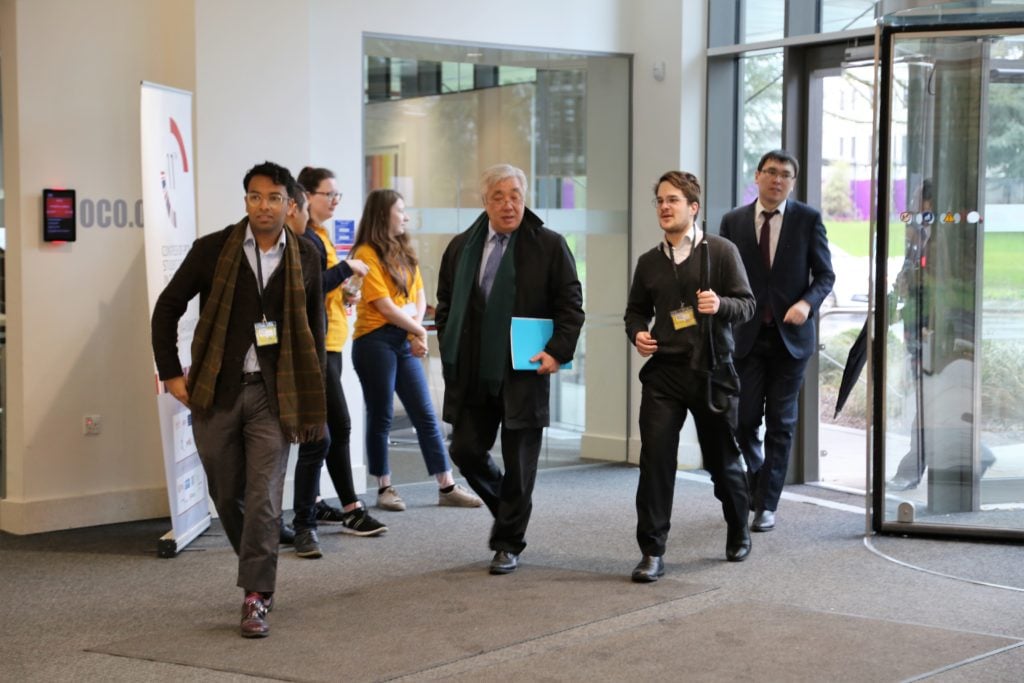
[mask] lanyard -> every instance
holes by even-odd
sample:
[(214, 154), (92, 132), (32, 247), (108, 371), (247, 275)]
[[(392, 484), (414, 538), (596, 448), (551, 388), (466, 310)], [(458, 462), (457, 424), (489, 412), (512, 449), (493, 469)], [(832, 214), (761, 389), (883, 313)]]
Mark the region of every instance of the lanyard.
[(267, 322), (265, 312), (263, 299), (264, 289), (261, 260), (261, 250), (258, 243), (254, 242), (255, 252), (256, 252), (257, 278), (258, 291), (260, 300), (262, 319), (263, 324)]

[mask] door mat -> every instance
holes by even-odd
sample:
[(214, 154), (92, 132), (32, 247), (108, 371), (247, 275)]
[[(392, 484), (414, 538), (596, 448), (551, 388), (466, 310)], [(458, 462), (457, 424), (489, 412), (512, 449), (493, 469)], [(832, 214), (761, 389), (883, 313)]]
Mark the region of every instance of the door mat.
[(270, 616), (271, 636), (251, 641), (238, 636), (238, 618), (227, 614), (222, 622), (174, 624), (172, 628), (90, 648), (92, 652), (286, 680), (359, 682), (387, 679), (421, 671), (575, 627), (708, 591), (711, 587), (666, 578), (652, 585), (631, 584), (628, 576), (564, 570), (527, 564), (508, 576), (489, 576), (485, 565), (475, 565), (392, 580), (341, 593), (325, 592), (306, 604), (278, 602)]

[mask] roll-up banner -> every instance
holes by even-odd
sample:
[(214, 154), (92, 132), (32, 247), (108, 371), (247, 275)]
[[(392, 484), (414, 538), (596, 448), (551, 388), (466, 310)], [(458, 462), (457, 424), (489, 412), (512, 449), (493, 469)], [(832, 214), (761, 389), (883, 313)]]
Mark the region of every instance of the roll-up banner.
[[(185, 257), (197, 235), (196, 227), (192, 140), (192, 93), (148, 82), (141, 82), (141, 162), (145, 253), (150, 317), (158, 297)], [(172, 529), (158, 540), (158, 556), (173, 557), (211, 525), (205, 475), (196, 448), (191, 428), (192, 418), (190, 411), (170, 395), (154, 370), (165, 474), (170, 506)], [(178, 345), (182, 366), (187, 374), (191, 363), (190, 348), (198, 316), (198, 300), (193, 300), (178, 326)]]

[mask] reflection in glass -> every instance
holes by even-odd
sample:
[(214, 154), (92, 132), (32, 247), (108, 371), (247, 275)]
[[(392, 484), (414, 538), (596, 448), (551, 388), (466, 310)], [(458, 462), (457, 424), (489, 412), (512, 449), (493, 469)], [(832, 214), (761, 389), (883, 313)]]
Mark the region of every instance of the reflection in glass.
[(834, 32), (874, 26), (876, 0), (821, 0), (821, 32)]
[(781, 147), (782, 133), (782, 94), (783, 54), (780, 49), (767, 52), (753, 53), (738, 60), (741, 82), (740, 113), (741, 126), (738, 132), (740, 138), (739, 147), (741, 158), (738, 167), (738, 187), (740, 191), (740, 203), (748, 203), (756, 197), (757, 191), (753, 180), (758, 161), (765, 152)]
[(742, 4), (740, 43), (750, 43), (780, 39), (784, 37), (785, 27), (785, 0), (745, 0)]

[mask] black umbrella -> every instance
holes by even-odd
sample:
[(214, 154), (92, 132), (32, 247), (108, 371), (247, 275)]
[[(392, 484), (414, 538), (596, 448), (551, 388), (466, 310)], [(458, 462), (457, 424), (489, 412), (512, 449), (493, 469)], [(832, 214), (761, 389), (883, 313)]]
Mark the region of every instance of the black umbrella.
[(867, 337), (868, 321), (866, 321), (852, 345), (848, 354), (836, 400), (835, 417), (839, 414), (859, 378), (867, 359)]

